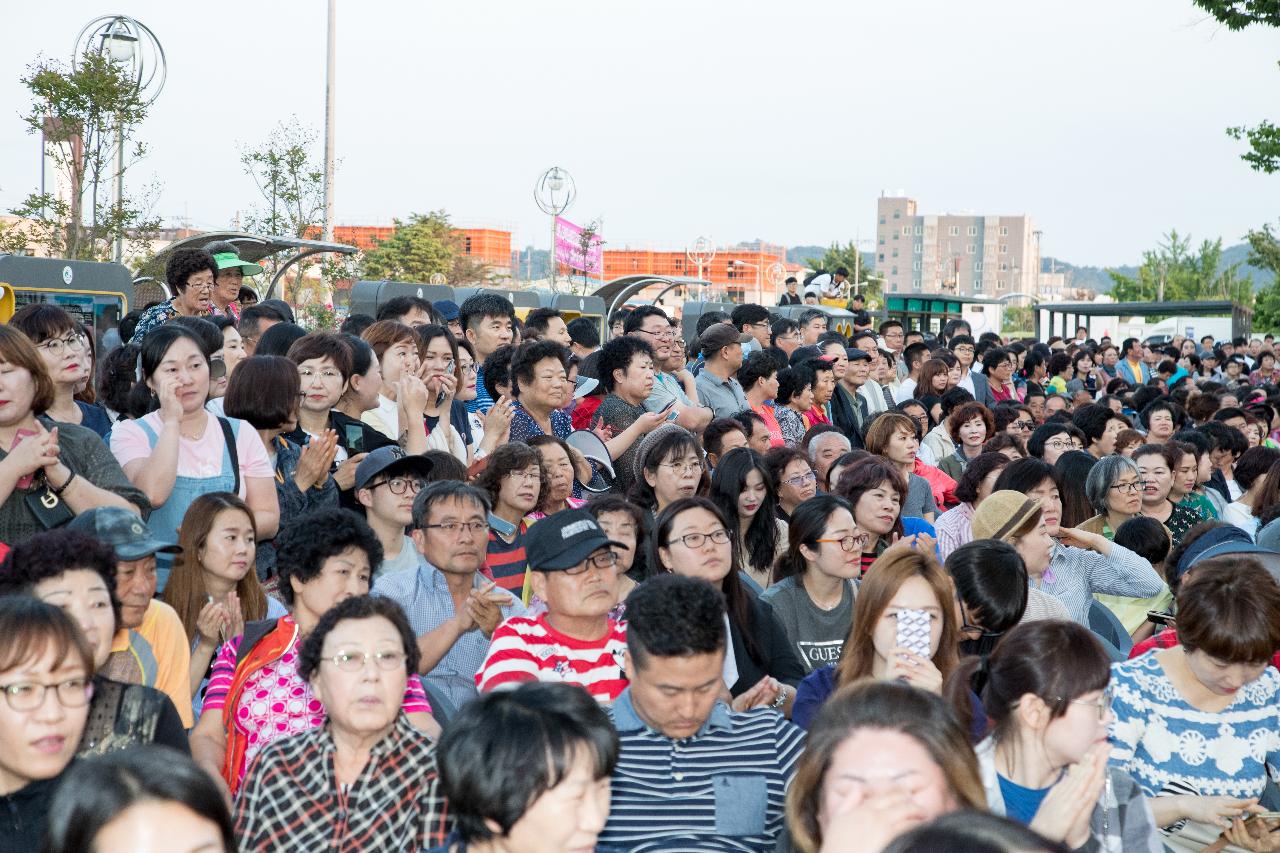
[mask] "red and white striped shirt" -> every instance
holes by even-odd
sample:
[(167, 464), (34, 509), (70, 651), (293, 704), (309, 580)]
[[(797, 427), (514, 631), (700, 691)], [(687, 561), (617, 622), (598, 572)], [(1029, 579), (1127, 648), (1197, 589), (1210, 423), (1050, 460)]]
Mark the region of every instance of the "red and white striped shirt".
[(535, 681), (579, 684), (602, 704), (610, 704), (628, 686), (623, 667), (626, 650), (626, 623), (608, 619), (605, 634), (596, 640), (581, 640), (558, 632), (547, 623), (545, 614), (534, 618), (519, 616), (508, 618), (495, 630), (488, 653), (475, 678), (480, 692), (514, 687), (524, 682)]

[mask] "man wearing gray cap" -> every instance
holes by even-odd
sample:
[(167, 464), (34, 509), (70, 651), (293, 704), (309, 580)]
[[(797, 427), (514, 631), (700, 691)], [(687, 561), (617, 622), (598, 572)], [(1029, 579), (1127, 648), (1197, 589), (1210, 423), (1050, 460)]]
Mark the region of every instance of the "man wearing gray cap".
[(742, 344), (752, 340), (752, 335), (743, 333), (728, 324), (716, 323), (705, 330), (698, 342), (704, 361), (703, 368), (695, 380), (700, 403), (712, 409), (715, 418), (730, 417), (751, 407), (735, 376), (743, 361)]
[(480, 692), (513, 688), (526, 681), (566, 682), (580, 685), (602, 704), (610, 704), (625, 688), (624, 661), (626, 645), (626, 626), (608, 615), (618, 602), (616, 548), (623, 544), (610, 539), (588, 511), (568, 508), (543, 519), (528, 529), (526, 551), (532, 574), (530, 579), (534, 593), (546, 604), (546, 612), (538, 617), (516, 616), (505, 621), (495, 630), (488, 654), (475, 678)]
[(189, 677), (190, 651), (184, 626), (172, 607), (154, 597), (157, 589), (156, 553), (180, 553), (180, 547), (160, 541), (138, 515), (119, 507), (98, 507), (76, 516), (67, 528), (92, 536), (113, 549), (117, 559), (115, 593), (121, 604), (118, 629), (112, 643), (111, 654), (101, 673), (110, 679), (156, 688), (170, 697), (185, 727), (189, 729), (194, 725)]

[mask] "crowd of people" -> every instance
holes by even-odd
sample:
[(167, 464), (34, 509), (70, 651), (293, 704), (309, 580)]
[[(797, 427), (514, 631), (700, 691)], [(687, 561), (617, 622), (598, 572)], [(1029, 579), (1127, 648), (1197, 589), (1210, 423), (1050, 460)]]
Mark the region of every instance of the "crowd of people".
[(1280, 747), (1280, 384), (1271, 337), (1227, 341), (1071, 339), (1007, 340), (954, 319), (933, 335), (857, 311), (839, 330), (817, 306), (789, 320), (758, 304), (700, 315), (692, 341), (660, 306), (644, 305), (609, 316), (607, 342), (593, 321), (538, 308), (520, 318), (508, 299), (483, 290), (460, 304), (401, 297), (332, 331), (306, 331), (283, 301), (258, 302), (232, 244), (174, 251), (165, 272), (172, 299), (124, 317), (113, 348), (56, 304), (23, 306), (0, 333), (0, 694), (0, 851), (570, 851), (1049, 851), (1276, 850)]

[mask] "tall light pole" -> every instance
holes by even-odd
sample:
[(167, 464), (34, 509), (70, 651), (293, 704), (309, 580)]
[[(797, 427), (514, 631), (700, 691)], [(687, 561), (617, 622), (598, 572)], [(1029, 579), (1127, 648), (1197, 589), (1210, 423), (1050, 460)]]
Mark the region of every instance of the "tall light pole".
[[(709, 268), (716, 255), (716, 249), (714, 241), (710, 238), (705, 236), (698, 236), (691, 247), (686, 248), (686, 255), (690, 262), (696, 264), (698, 281), (703, 281), (703, 273), (704, 265)], [(705, 296), (705, 284), (699, 284), (700, 298)]]
[(336, 0), (328, 0), (327, 25), (325, 108), (323, 201), (324, 210), (323, 239), (332, 243), (334, 223), (335, 129), (336, 95)]
[(551, 235), (549, 259), (550, 265), (550, 288), (553, 293), (557, 292), (556, 233), (556, 218), (570, 206), (576, 196), (576, 186), (572, 177), (565, 169), (554, 165), (542, 174), (535, 186), (534, 193), (535, 201), (541, 210), (551, 218)]
[(760, 265), (741, 260), (732, 260), (728, 262), (730, 268), (742, 267), (753, 268), (756, 272), (756, 280), (755, 284), (757, 300), (762, 300), (761, 289), (761, 269)]
[[(137, 92), (143, 96), (144, 105), (151, 105), (162, 91), (165, 82), (167, 66), (162, 46), (152, 31), (138, 20), (122, 15), (110, 15), (97, 17), (85, 25), (77, 36), (72, 58), (73, 71), (82, 55), (92, 52), (102, 53), (112, 62), (125, 66)], [(115, 201), (118, 215), (124, 205), (124, 127), (123, 116), (116, 116), (116, 156)], [(123, 232), (119, 231), (115, 239), (113, 258), (118, 264), (123, 262)]]

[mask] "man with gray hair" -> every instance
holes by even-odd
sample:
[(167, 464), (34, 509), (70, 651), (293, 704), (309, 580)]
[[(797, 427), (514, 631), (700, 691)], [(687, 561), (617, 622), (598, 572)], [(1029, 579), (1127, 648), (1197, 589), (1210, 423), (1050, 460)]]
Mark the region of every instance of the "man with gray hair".
[(521, 603), (480, 574), (487, 553), (489, 501), (484, 492), (460, 481), (440, 480), (423, 487), (413, 504), (412, 542), (421, 559), (416, 570), (377, 577), (371, 593), (395, 600), (404, 610), (416, 635), (422, 659), (418, 671), (434, 702), (446, 701), (445, 714), (477, 696), (475, 674), (485, 659), (493, 632), (505, 618), (525, 613)]
[(837, 459), (852, 449), (850, 439), (841, 433), (834, 427), (826, 426), (826, 428), (810, 437), (807, 446), (808, 456), (817, 476), (817, 481), (820, 487), (825, 487), (829, 470)]

